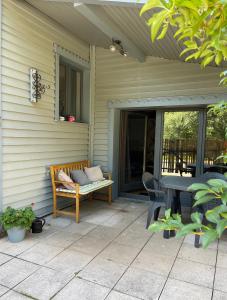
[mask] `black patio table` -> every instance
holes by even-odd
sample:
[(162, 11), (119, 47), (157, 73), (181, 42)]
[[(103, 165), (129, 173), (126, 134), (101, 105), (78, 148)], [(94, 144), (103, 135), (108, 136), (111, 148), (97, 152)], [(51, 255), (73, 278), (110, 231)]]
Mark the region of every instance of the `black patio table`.
[(174, 176), (170, 176), (166, 175), (168, 176), (163, 176), (160, 181), (161, 187), (167, 190), (167, 209), (170, 208), (171, 208), (173, 201), (173, 192), (176, 191), (188, 191), (188, 187), (194, 183), (206, 183), (208, 179), (207, 178), (199, 177), (188, 177)]
[[(174, 176), (170, 176), (166, 175), (168, 176), (163, 176), (160, 181), (161, 187), (162, 189), (166, 189), (167, 191), (167, 200), (166, 207), (167, 209), (172, 208), (172, 206), (174, 199), (173, 195), (175, 190), (177, 193), (177, 197), (179, 197), (181, 191), (188, 191), (188, 187), (194, 183), (206, 183), (208, 179), (207, 178), (199, 177), (188, 177)], [(164, 238), (168, 238), (175, 235), (175, 231), (171, 231), (170, 233), (166, 231), (164, 231)]]

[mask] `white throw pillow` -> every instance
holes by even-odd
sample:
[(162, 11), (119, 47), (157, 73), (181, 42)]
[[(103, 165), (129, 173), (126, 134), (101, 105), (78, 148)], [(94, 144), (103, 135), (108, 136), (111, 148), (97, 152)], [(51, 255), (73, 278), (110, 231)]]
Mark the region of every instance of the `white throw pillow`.
[(100, 166), (97, 166), (89, 168), (85, 167), (84, 172), (85, 170), (85, 173), (90, 181), (97, 181), (104, 180), (103, 174), (101, 170)]
[(61, 169), (58, 173), (58, 179), (59, 181), (63, 181), (62, 183), (66, 188), (70, 190), (74, 190), (75, 188), (75, 184), (74, 184), (72, 179), (64, 172)]

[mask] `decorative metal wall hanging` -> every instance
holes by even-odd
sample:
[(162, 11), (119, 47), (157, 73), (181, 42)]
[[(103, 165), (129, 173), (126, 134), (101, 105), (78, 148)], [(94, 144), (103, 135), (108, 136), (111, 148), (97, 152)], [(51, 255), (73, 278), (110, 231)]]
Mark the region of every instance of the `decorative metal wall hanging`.
[(31, 68), (30, 71), (30, 101), (33, 102), (38, 102), (38, 100), (40, 100), (42, 96), (46, 91), (46, 89), (49, 89), (50, 87), (51, 86), (47, 85), (41, 83), (41, 79), (42, 79), (40, 74), (39, 74), (37, 69)]

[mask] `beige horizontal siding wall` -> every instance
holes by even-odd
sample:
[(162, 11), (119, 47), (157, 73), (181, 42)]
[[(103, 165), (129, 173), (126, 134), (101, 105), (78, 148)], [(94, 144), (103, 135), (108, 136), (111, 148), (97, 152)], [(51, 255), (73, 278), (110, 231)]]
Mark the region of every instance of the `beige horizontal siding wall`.
[[(89, 130), (88, 125), (54, 121), (55, 75), (55, 58), (53, 47), (53, 42), (77, 54), (83, 58), (89, 61), (89, 46), (76, 39), (61, 27), (22, 0), (3, 0), (2, 37), (2, 113), (3, 121), (2, 125), (3, 163), (3, 207), (10, 205), (18, 208), (34, 202), (36, 210), (42, 209), (51, 205), (52, 199), (51, 186), (47, 167), (52, 164), (82, 160), (88, 158), (89, 136)], [(29, 103), (29, 70), (32, 66), (40, 70), (43, 84), (49, 84), (50, 88), (38, 103), (33, 104)]]
[(95, 107), (94, 149), (94, 163), (101, 164), (104, 168), (108, 169), (108, 161), (109, 139), (108, 135), (109, 123), (109, 118), (108, 101), (118, 100), (125, 101), (129, 99), (142, 99), (160, 97), (189, 96), (198, 95), (221, 94), (224, 90), (218, 87), (219, 77), (219, 68), (209, 67), (202, 71), (199, 65), (195, 64), (150, 57), (147, 58), (145, 63), (138, 63), (135, 59), (122, 57), (120, 54), (114, 54), (107, 50), (96, 48), (96, 84)]

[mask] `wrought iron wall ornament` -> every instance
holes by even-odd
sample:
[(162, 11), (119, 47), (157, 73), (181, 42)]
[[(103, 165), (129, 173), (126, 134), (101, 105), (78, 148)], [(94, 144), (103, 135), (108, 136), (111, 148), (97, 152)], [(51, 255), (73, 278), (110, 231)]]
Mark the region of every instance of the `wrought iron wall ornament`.
[(33, 102), (38, 102), (38, 100), (40, 100), (42, 96), (46, 91), (46, 89), (49, 89), (50, 87), (51, 86), (47, 85), (41, 83), (41, 79), (42, 79), (40, 74), (39, 74), (37, 69), (31, 68), (30, 71), (30, 101)]

